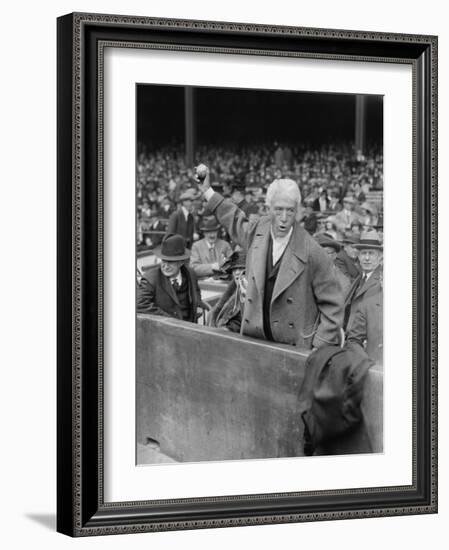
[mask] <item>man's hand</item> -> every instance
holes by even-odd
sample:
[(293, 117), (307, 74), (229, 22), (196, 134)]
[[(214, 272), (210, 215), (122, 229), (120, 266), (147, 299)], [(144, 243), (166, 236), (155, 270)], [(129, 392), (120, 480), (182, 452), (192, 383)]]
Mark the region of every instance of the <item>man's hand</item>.
[(210, 187), (210, 179), (209, 170), (207, 166), (203, 164), (199, 164), (195, 169), (195, 180), (197, 181), (200, 192), (204, 194)]

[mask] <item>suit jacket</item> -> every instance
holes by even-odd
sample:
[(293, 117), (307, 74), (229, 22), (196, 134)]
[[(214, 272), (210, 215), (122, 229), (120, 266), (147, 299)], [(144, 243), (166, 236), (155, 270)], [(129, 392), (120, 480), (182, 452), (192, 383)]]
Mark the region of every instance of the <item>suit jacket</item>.
[[(190, 262), (190, 266), (198, 277), (207, 277), (213, 275), (212, 264), (210, 260), (209, 249), (206, 239), (201, 239), (193, 244), (192, 247)], [(228, 257), (232, 252), (231, 246), (225, 241), (217, 238), (215, 245), (215, 249), (217, 258), (217, 262), (221, 265), (223, 263), (223, 259)]]
[(351, 329), (354, 321), (355, 313), (363, 301), (372, 296), (382, 292), (382, 285), (381, 280), (382, 278), (383, 266), (379, 265), (374, 271), (369, 278), (363, 285), (361, 288), (358, 288), (362, 275), (361, 273), (358, 278), (354, 280), (352, 290), (353, 295), (351, 300), (350, 313), (347, 328), (348, 333)]
[[(270, 327), (274, 341), (305, 348), (318, 347), (330, 343), (338, 343), (340, 338), (340, 330), (343, 320), (343, 295), (330, 259), (320, 246), (299, 224), (294, 224), (291, 238), (283, 254), (270, 305)], [(266, 339), (263, 327), (263, 305), (266, 270), (266, 259), (270, 234), (271, 220), (268, 215), (248, 222), (242, 211), (232, 202), (215, 193), (208, 202), (208, 207), (230, 234), (232, 240), (247, 250), (246, 277), (248, 281), (241, 330), (242, 334), (261, 339)]]
[[(146, 313), (177, 318), (182, 320), (182, 314), (178, 298), (169, 279), (163, 275), (159, 265), (157, 267), (146, 272), (137, 287), (137, 313)], [(202, 305), (200, 291), (195, 273), (185, 265), (181, 269), (184, 277), (187, 277), (191, 307), (189, 321), (197, 323), (197, 307)]]
[(190, 212), (186, 220), (183, 210), (179, 209), (170, 215), (167, 226), (167, 233), (171, 233), (178, 234), (184, 237), (186, 241), (187, 248), (191, 248), (193, 243), (194, 225), (194, 220), (193, 216)]
[(360, 276), (361, 272), (360, 264), (355, 260), (350, 257), (344, 249), (340, 249), (335, 260), (335, 264), (346, 277), (353, 281)]
[(383, 292), (381, 291), (367, 298), (361, 302), (354, 315), (352, 326), (348, 334), (347, 339), (348, 343), (356, 344), (363, 348), (371, 359), (377, 363), (383, 364)]

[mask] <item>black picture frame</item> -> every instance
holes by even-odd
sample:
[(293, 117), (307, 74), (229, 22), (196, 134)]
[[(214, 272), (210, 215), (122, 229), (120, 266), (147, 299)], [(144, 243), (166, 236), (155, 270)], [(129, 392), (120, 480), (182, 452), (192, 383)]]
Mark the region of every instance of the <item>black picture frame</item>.
[[(58, 222), (58, 290), (58, 397), (57, 530), (70, 536), (80, 536), (292, 522), (427, 513), (437, 513), (437, 37), (431, 36), (288, 27), (77, 13), (58, 18), (57, 96), (58, 131)], [(104, 42), (122, 44), (158, 44), (168, 48), (241, 51), (256, 55), (298, 55), (314, 58), (403, 63), (410, 64), (413, 70), (413, 280), (414, 284), (413, 307), (413, 482), (411, 486), (299, 493), (291, 493), (158, 501), (105, 503), (103, 497), (102, 461), (103, 457), (102, 314), (103, 309), (102, 222), (102, 124), (98, 107), (102, 100), (102, 46)]]

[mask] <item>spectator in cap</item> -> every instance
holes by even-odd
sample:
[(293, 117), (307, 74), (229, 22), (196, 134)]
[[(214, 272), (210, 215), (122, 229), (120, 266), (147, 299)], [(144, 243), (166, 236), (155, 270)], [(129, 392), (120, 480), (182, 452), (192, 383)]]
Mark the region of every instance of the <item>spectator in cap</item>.
[(208, 320), (208, 325), (216, 327), (222, 327), (233, 332), (240, 332), (242, 315), (245, 299), (247, 285), (247, 281), (245, 277), (246, 255), (241, 249), (232, 253), (216, 274), (221, 278), (231, 279), (230, 283), (220, 299), (210, 312)]
[(301, 196), (297, 183), (290, 179), (276, 179), (267, 188), (266, 198), (269, 214), (249, 223), (244, 213), (231, 201), (225, 199), (210, 187), (208, 168), (201, 164), (197, 169), (199, 188), (208, 202), (207, 208), (214, 213), (220, 224), (224, 226), (234, 241), (247, 251), (246, 278), (248, 282), (241, 333), (248, 336), (292, 345), (307, 349), (340, 343), (343, 318), (343, 296), (330, 259), (314, 239), (299, 225)]
[(212, 276), (214, 272), (218, 270), (225, 260), (231, 255), (232, 251), (230, 244), (223, 240), (218, 238), (218, 233), (220, 226), (216, 221), (215, 217), (209, 217), (204, 219), (202, 224), (199, 229), (203, 232), (204, 237), (193, 244), (191, 254), (190, 266), (194, 271), (198, 278), (202, 278)]
[(176, 234), (180, 235), (185, 239), (187, 248), (191, 248), (194, 239), (195, 225), (193, 213), (194, 200), (197, 198), (197, 194), (194, 189), (191, 188), (181, 194), (180, 201), (181, 206), (176, 211), (172, 213), (168, 221), (167, 230), (167, 234)]
[(184, 265), (190, 256), (190, 251), (186, 247), (185, 239), (181, 235), (168, 234), (164, 239), (160, 250), (154, 252), (161, 260), (160, 264), (144, 273), (137, 287), (137, 312), (171, 317), (195, 323), (201, 313), (197, 313), (199, 308), (208, 309), (201, 299), (201, 295), (196, 276), (192, 269)]
[(359, 261), (361, 269), (361, 274), (353, 283), (350, 315), (348, 323), (348, 330), (352, 329), (352, 324), (354, 320), (355, 313), (363, 301), (371, 296), (378, 294), (382, 290), (383, 258), (383, 246), (376, 231), (373, 230), (368, 232), (362, 233), (359, 243), (353, 245), (359, 252)]

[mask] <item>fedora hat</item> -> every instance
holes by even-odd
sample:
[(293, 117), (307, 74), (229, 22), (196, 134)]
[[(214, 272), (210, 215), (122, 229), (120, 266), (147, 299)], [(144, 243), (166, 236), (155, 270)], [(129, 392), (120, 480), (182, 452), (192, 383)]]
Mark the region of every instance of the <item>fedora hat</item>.
[(352, 245), (357, 249), (361, 250), (362, 249), (374, 249), (381, 250), (383, 249), (383, 245), (381, 241), (377, 231), (371, 230), (372, 231), (363, 232), (360, 236), (360, 241), (356, 244)]
[(200, 231), (204, 232), (208, 232), (217, 231), (220, 229), (220, 225), (216, 221), (215, 217), (207, 217), (209, 218), (204, 218), (202, 224), (199, 228)]
[(321, 233), (317, 235), (316, 234), (315, 238), (318, 243), (322, 248), (328, 247), (332, 248), (338, 252), (341, 248), (341, 243), (340, 243), (334, 239), (329, 235), (325, 233)]
[(193, 188), (189, 188), (180, 195), (180, 201), (187, 200), (195, 200), (199, 196), (197, 192)]
[(352, 196), (348, 195), (343, 198), (343, 202), (347, 202), (355, 205), (356, 203), (357, 205), (357, 200)]
[(343, 237), (341, 242), (344, 244), (348, 244), (353, 245), (360, 243), (360, 239), (359, 235), (353, 233), (347, 232)]
[(186, 242), (184, 238), (180, 235), (176, 234), (167, 234), (164, 238), (162, 242), (160, 250), (154, 252), (161, 260), (172, 261), (176, 261), (185, 260), (190, 257), (190, 250), (186, 248)]

